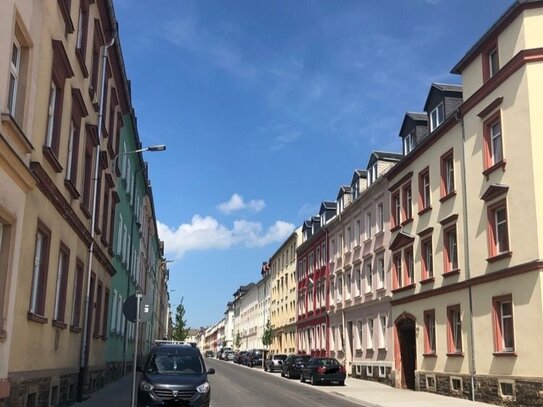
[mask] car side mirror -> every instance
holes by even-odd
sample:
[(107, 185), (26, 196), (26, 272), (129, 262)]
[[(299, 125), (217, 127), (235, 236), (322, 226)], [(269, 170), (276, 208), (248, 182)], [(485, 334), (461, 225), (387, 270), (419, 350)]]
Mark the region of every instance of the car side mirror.
[(207, 373), (208, 374), (214, 374), (216, 373), (214, 368), (208, 368)]

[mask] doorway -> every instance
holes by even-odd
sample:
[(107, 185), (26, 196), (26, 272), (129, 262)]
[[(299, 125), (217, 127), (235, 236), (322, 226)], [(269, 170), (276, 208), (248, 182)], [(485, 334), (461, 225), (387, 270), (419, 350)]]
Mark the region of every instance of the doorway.
[(400, 352), (400, 360), (402, 383), (402, 387), (415, 390), (416, 349), (416, 333), (415, 320), (412, 316), (403, 315), (396, 323), (396, 328), (398, 337)]

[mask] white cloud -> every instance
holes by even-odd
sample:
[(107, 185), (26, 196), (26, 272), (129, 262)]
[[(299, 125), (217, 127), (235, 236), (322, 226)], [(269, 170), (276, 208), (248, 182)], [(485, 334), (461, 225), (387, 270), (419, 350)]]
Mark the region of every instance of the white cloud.
[(264, 232), (261, 223), (242, 220), (235, 221), (231, 229), (221, 224), (215, 219), (209, 216), (203, 217), (195, 214), (189, 224), (182, 224), (175, 229), (158, 221), (157, 222), (160, 239), (164, 240), (166, 253), (180, 258), (189, 251), (198, 251), (225, 249), (238, 245), (243, 245), (247, 247), (262, 247), (272, 243), (284, 241), (295, 229), (295, 225), (282, 221), (277, 221)]
[(245, 203), (243, 197), (236, 193), (234, 193), (229, 201), (221, 203), (217, 207), (220, 211), (226, 214), (229, 214), (235, 211), (243, 210), (248, 209), (257, 212), (261, 211), (265, 206), (265, 202), (262, 200), (251, 200)]

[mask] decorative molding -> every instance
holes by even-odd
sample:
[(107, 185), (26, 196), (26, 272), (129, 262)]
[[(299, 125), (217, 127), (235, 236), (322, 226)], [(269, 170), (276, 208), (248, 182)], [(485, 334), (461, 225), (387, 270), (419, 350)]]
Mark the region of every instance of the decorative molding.
[(500, 106), (503, 101), (504, 97), (498, 97), (479, 113), (476, 115), (482, 119), (483, 119), (491, 113), (499, 106)]
[(508, 191), (509, 187), (508, 185), (498, 184), (491, 184), (483, 194), (480, 199), (486, 202), (487, 202), (499, 196), (506, 194)]
[(438, 224), (444, 225), (457, 221), (458, 217), (458, 214), (453, 214), (437, 222), (440, 223)]

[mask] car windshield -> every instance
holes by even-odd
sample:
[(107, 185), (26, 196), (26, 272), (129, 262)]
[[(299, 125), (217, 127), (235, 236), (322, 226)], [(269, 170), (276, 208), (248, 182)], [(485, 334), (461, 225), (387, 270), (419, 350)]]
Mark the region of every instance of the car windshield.
[(273, 358), (275, 360), (280, 360), (284, 361), (287, 357), (286, 355), (274, 355)]
[(321, 366), (335, 367), (339, 366), (339, 363), (334, 359), (317, 359), (315, 364)]
[(310, 358), (310, 356), (299, 356), (294, 358), (294, 362), (307, 362)]
[(153, 373), (173, 375), (198, 374), (203, 374), (204, 369), (199, 357), (195, 354), (180, 354), (158, 353), (153, 355), (152, 356), (147, 364), (146, 371), (149, 373)]

